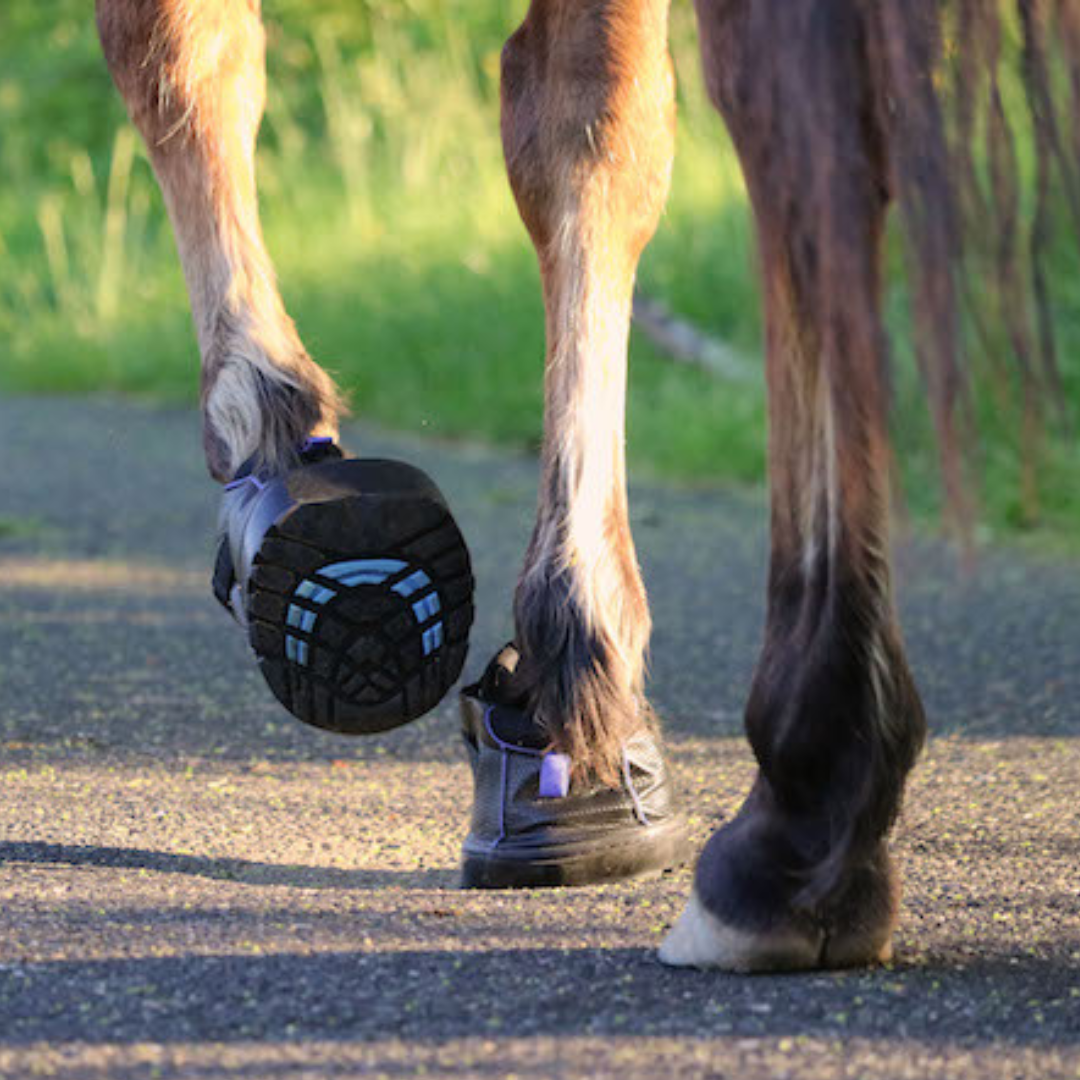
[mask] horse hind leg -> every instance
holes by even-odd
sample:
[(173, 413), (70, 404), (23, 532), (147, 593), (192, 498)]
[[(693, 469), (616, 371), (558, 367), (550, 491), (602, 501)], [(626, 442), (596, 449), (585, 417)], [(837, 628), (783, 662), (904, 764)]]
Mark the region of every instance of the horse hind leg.
[(879, 268), (886, 203), (886, 163), (875, 115), (862, 6), (852, 0), (816, 0), (795, 6), (781, 0), (697, 0), (710, 93), (728, 122), (741, 157), (757, 220), (766, 305), (770, 429), (771, 547), (765, 639), (747, 706), (746, 729), (760, 769), (752, 791), (735, 819), (713, 835), (699, 860), (691, 903), (661, 948), (661, 959), (672, 964), (752, 970), (850, 966), (888, 959), (898, 903), (898, 882), (885, 843), (925, 729), (924, 713), (906, 661), (892, 602), (889, 553), (889, 462)]
[(294, 463), (297, 447), (311, 434), (334, 436), (342, 405), (330, 377), (308, 356), (279, 296), (272, 263), (263, 243), (257, 205), (254, 150), (265, 98), (264, 35), (256, 0), (97, 0), (97, 20), (106, 60), (131, 117), (144, 139), (171, 218), (187, 284), (202, 360), (202, 402), (207, 463), (214, 478), (228, 482), (245, 461), (277, 473)]

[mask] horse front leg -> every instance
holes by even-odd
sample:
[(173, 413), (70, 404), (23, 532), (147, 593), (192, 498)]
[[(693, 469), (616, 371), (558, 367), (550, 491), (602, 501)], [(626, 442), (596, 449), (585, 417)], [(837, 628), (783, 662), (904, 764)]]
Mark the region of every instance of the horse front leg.
[[(562, 792), (577, 791), (583, 800), (629, 787), (639, 755), (649, 753), (655, 775), (646, 783), (668, 799), (642, 685), (650, 619), (627, 516), (624, 447), (626, 359), (633, 285), (639, 256), (655, 229), (668, 190), (674, 131), (674, 84), (667, 44), (668, 0), (534, 0), (523, 24), (509, 40), (503, 53), (502, 134), (510, 183), (539, 260), (546, 313), (545, 417), (537, 521), (515, 595), (516, 650), (502, 656), (479, 689), (481, 695), (521, 710), (537, 750), (562, 763)], [(481, 821), (466, 844), (466, 881), (497, 884), (498, 872), (487, 873), (499, 859), (529, 861), (528, 851), (513, 852), (514, 836), (493, 839)], [(623, 840), (633, 851), (626, 865), (595, 865), (590, 881), (645, 869), (637, 860), (649, 845), (629, 828)], [(543, 810), (552, 839), (575, 808), (556, 799)], [(465, 734), (476, 751), (498, 749), (477, 719)], [(509, 869), (502, 884), (567, 883), (567, 876), (540, 881)], [(604, 839), (581, 834), (577, 840), (600, 849)], [(667, 821), (667, 802), (649, 821)], [(548, 861), (559, 862), (554, 838)], [(484, 798), (481, 767), (477, 800)], [(485, 842), (499, 850), (484, 854)]]
[(255, 0), (97, 0), (97, 20), (106, 60), (131, 117), (143, 137), (170, 216), (188, 288), (202, 362), (202, 401), (205, 449), (210, 473), (221, 482), (231, 481), (242, 464), (252, 460), (278, 472), (296, 461), (297, 449), (309, 435), (335, 436), (342, 406), (332, 380), (306, 353), (278, 292), (273, 265), (263, 243), (257, 203), (254, 151), (265, 100), (264, 33)]
[(245, 627), (262, 671), (278, 699), (299, 718), (323, 728), (360, 733), (379, 731), (413, 719), (433, 707), (455, 681), (464, 660), (472, 610), (472, 580), (466, 547), (442, 496), (429, 478), (403, 463), (345, 459), (335, 442), (342, 403), (330, 377), (307, 354), (283, 305), (262, 236), (257, 205), (254, 151), (265, 99), (264, 36), (257, 0), (97, 0), (98, 25), (106, 59), (133, 121), (143, 135), (171, 220), (185, 275), (201, 354), (205, 452), (211, 474), (224, 484), (219, 551), (213, 581), (215, 593)]
[(700, 859), (689, 906), (661, 949), (661, 959), (673, 964), (756, 970), (846, 966), (889, 957), (899, 888), (885, 843), (926, 728), (922, 707), (907, 665), (891, 597), (889, 542), (889, 484), (884, 341), (880, 309), (880, 257), (887, 196), (887, 162), (874, 115), (876, 106), (860, 5), (852, 0), (818, 0), (795, 6), (780, 0), (698, 0), (710, 92), (727, 119), (742, 160), (757, 220), (766, 304), (770, 433), (771, 547), (765, 639), (747, 706), (746, 729), (760, 768), (754, 787), (736, 818), (712, 837)]
[(651, 622), (628, 520), (624, 456), (627, 349), (633, 286), (639, 256), (653, 233), (668, 191), (674, 122), (673, 79), (666, 47), (667, 3), (657, 0), (584, 2), (537, 0), (503, 54), (503, 134), (509, 178), (540, 263), (546, 314), (545, 415), (538, 517), (516, 593), (514, 609), (523, 684), (533, 716), (580, 770), (615, 777), (623, 742), (646, 724), (642, 671)]

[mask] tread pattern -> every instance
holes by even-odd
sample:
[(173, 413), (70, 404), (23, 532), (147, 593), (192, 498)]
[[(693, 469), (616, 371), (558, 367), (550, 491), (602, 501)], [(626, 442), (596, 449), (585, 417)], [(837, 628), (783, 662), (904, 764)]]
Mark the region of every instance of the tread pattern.
[[(375, 733), (397, 727), (429, 712), (455, 683), (463, 667), (473, 615), (474, 580), (465, 540), (444, 504), (418, 496), (407, 499), (358, 495), (338, 500), (302, 505), (268, 531), (253, 564), (248, 599), (250, 641), (266, 680), (281, 703), (298, 718), (317, 727), (349, 734)], [(368, 562), (394, 568), (383, 575), (346, 574), (340, 564)]]

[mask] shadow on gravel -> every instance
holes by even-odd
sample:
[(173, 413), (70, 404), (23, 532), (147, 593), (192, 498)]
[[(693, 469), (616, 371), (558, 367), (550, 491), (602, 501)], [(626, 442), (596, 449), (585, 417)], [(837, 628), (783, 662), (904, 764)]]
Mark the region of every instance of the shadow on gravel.
[(150, 870), (158, 872), (187, 875), (259, 886), (281, 886), (311, 889), (338, 889), (371, 890), (405, 884), (413, 888), (443, 887), (448, 884), (446, 870), (411, 869), (407, 871), (349, 869), (329, 867), (271, 864), (239, 859), (198, 857), (142, 849), (87, 845), (67, 845), (36, 842), (0, 842), (0, 865), (14, 862), (71, 866)]
[(511, 949), (506, 950), (292, 953), (269, 956), (214, 955), (93, 961), (54, 961), (0, 966), (0, 1007), (4, 1016), (0, 1048), (36, 1043), (69, 1044), (349, 1040), (371, 1042), (392, 1037), (428, 1045), (469, 1037), (596, 1036), (674, 1036), (690, 1039), (805, 1035), (816, 1038), (918, 1039), (930, 1044), (1072, 1047), (1080, 1042), (1080, 1029), (1070, 1023), (1072, 971), (1067, 953), (1047, 958), (1003, 954), (966, 963), (942, 956), (932, 964), (864, 972), (752, 978), (664, 969), (649, 949)]

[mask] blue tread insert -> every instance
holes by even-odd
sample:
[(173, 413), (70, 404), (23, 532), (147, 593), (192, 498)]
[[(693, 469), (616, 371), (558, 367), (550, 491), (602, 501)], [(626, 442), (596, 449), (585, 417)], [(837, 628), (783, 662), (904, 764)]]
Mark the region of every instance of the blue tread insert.
[(296, 590), (295, 595), (299, 598), (310, 599), (312, 602), (321, 605), (338, 594), (335, 591), (305, 579)]
[(424, 623), (439, 613), (441, 606), (437, 593), (432, 592), (412, 606), (418, 622)]
[[(362, 585), (381, 585), (393, 576), (409, 569), (407, 563), (393, 559), (350, 560), (325, 566), (315, 571), (318, 576), (336, 581), (346, 589)], [(431, 578), (423, 571), (416, 569), (406, 577), (392, 585), (391, 589), (405, 599), (432, 586)], [(295, 590), (294, 596), (321, 606), (338, 595), (338, 591), (305, 579)], [(308, 634), (313, 634), (319, 613), (290, 603), (286, 619), (287, 626)], [(422, 624), (439, 615), (441, 604), (437, 591), (431, 591), (411, 606), (418, 624)], [(285, 642), (286, 658), (302, 666), (308, 664), (309, 642), (286, 633)], [(423, 632), (422, 643), (425, 657), (430, 655), (444, 643), (443, 622), (437, 622)]]
[(406, 569), (407, 564), (398, 560), (382, 559), (373, 560), (357, 560), (339, 563), (324, 567), (316, 572), (322, 576), (337, 580), (359, 573), (373, 575), (379, 575), (377, 584), (394, 574)]
[(423, 636), (423, 643), (425, 655), (429, 655), (441, 645), (443, 640), (443, 631), (441, 623), (437, 623), (426, 631)]
[(392, 587), (394, 591), (403, 597), (407, 598), (416, 592), (431, 585), (431, 581), (427, 574), (421, 570), (417, 570), (407, 578), (397, 583)]
[(378, 571), (358, 571), (337, 579), (345, 586), (351, 588), (360, 585), (381, 585), (390, 576)]

